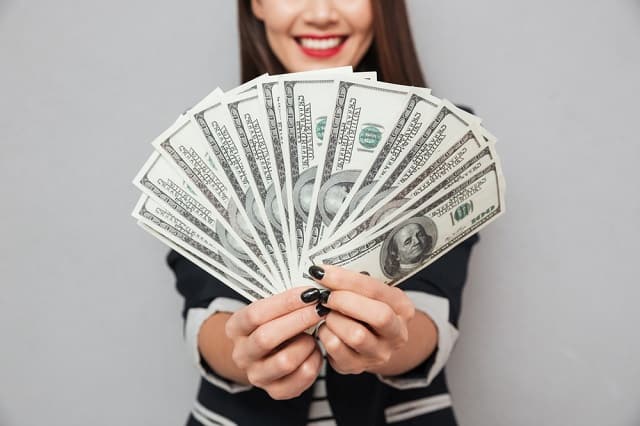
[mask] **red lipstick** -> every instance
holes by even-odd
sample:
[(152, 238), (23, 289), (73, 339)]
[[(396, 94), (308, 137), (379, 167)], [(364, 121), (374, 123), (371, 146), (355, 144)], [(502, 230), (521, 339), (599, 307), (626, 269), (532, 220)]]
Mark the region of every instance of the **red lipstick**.
[(345, 43), (347, 37), (340, 35), (305, 35), (297, 36), (296, 40), (302, 51), (307, 55), (316, 58), (327, 58), (336, 55), (341, 49)]

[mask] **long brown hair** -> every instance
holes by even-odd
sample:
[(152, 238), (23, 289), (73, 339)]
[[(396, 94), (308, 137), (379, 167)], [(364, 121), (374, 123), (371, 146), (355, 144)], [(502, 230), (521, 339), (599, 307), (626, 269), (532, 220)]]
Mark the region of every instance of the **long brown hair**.
[[(358, 71), (378, 71), (378, 80), (399, 84), (426, 87), (426, 83), (417, 57), (407, 15), (405, 0), (371, 0), (373, 16), (373, 41), (368, 51), (356, 69)], [(270, 48), (266, 36), (263, 22), (257, 19), (254, 15), (251, 8), (251, 0), (238, 0), (238, 18), (240, 38), (242, 81), (247, 81), (264, 73), (275, 74), (287, 72)]]

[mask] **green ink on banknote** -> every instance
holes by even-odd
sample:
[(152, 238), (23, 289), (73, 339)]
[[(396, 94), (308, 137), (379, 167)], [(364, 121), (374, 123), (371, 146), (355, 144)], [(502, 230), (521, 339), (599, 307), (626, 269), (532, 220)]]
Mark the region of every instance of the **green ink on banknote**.
[(459, 221), (466, 217), (467, 215), (473, 211), (473, 207), (472, 203), (468, 202), (465, 202), (465, 203), (461, 205), (455, 210), (454, 215), (454, 220)]
[(379, 144), (382, 139), (382, 133), (384, 129), (382, 126), (374, 124), (365, 124), (360, 132), (359, 138), (359, 142), (364, 148), (371, 149), (375, 148)]
[(327, 117), (325, 116), (321, 116), (316, 119), (315, 125), (315, 129), (316, 137), (321, 141), (323, 138), (326, 125)]

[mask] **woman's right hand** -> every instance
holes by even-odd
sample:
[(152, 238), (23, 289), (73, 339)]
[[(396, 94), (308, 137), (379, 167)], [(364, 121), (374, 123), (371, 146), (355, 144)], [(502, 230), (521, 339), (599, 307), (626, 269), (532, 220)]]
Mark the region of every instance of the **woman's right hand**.
[(314, 383), (322, 364), (322, 356), (314, 338), (303, 331), (315, 326), (321, 319), (314, 303), (319, 299), (320, 293), (318, 289), (308, 288), (294, 288), (280, 294), (254, 302), (235, 313), (227, 320), (225, 329), (227, 336), (233, 341), (232, 359), (237, 366), (245, 371), (250, 383), (267, 391), (272, 398), (280, 400), (297, 397)]

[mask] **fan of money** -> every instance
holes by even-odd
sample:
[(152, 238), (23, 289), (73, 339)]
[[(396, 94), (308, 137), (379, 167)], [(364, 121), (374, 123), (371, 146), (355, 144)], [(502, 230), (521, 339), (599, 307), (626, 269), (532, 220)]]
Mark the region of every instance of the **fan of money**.
[(504, 213), (504, 179), (495, 149), (496, 140), (482, 125), (480, 119), (431, 94), (429, 89), (378, 82), (374, 72), (357, 73), (347, 67), (300, 73), (264, 75), (226, 92), (216, 89), (183, 115), (152, 143), (154, 151), (133, 182), (143, 192), (132, 213), (141, 227), (218, 279), (250, 300), (267, 297), (297, 285), (317, 285), (305, 273), (312, 264), (333, 264), (367, 274), (391, 285), (399, 284)]

